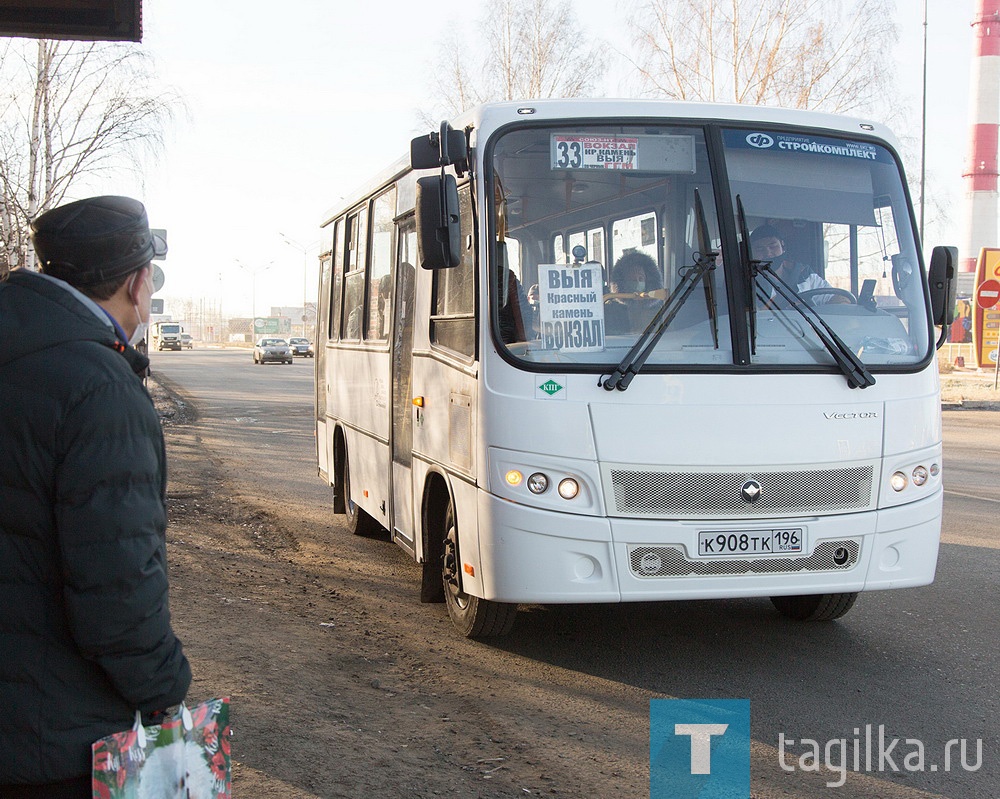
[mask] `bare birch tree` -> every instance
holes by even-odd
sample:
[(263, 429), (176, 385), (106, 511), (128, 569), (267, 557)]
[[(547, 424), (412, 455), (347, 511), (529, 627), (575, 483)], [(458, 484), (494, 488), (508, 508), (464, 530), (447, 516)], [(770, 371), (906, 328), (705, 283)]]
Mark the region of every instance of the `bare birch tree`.
[(39, 40), (7, 41), (0, 53), (0, 68), (5, 94), (0, 101), (0, 247), (0, 269), (31, 262), (27, 233), (29, 221), (39, 213), (61, 203), (84, 178), (95, 178), (124, 169), (141, 170), (143, 157), (161, 149), (163, 125), (170, 115), (173, 96), (154, 91), (151, 65), (147, 57), (132, 45)]
[(638, 70), (642, 93), (673, 99), (770, 105), (844, 113), (869, 112), (883, 101), (887, 106), (891, 84), (891, 49), (897, 38), (892, 0), (760, 0), (752, 3), (741, 0), (639, 0), (633, 6), (630, 22), (634, 33), (635, 54), (633, 61)]
[(442, 55), (435, 68), (434, 92), (440, 98), (443, 114), (450, 117), (483, 102), (583, 96), (593, 91), (603, 75), (607, 64), (606, 46), (585, 36), (568, 0), (497, 0), (488, 6), (488, 10), (472, 36), (453, 31), (441, 44)]

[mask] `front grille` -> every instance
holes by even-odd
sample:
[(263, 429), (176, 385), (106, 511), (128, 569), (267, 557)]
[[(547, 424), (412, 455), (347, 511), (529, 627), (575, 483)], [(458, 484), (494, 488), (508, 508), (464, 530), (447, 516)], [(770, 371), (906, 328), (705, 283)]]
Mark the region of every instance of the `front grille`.
[(672, 546), (638, 546), (629, 550), (630, 567), (633, 574), (640, 578), (684, 577), (689, 576), (717, 576), (832, 571), (850, 570), (857, 562), (860, 551), (860, 543), (856, 540), (847, 539), (836, 541), (821, 541), (809, 557), (787, 558), (772, 557), (752, 559), (688, 559), (681, 548)]
[[(778, 472), (656, 472), (617, 468), (610, 469), (614, 508), (617, 515), (686, 517), (758, 517), (768, 515), (813, 515), (869, 508), (873, 501), (873, 465), (848, 468)], [(755, 502), (744, 499), (744, 487), (752, 481), (760, 485), (760, 493)]]

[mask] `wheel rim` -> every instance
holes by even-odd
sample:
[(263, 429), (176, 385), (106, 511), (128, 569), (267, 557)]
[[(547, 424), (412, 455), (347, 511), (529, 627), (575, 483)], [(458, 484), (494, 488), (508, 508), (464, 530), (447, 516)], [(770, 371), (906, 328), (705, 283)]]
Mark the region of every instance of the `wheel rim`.
[(442, 563), (442, 571), (445, 588), (448, 598), (459, 608), (464, 610), (469, 604), (469, 596), (461, 590), (459, 572), (457, 541), (457, 528), (451, 524), (444, 542), (444, 549)]

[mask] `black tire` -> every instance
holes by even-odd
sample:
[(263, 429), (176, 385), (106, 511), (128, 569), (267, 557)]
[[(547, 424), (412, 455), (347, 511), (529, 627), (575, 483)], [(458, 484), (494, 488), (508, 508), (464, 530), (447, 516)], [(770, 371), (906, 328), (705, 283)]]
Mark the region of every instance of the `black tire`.
[(351, 491), (349, 461), (348, 453), (345, 448), (342, 477), (343, 482), (346, 525), (352, 534), (360, 536), (369, 537), (379, 534), (383, 529), (379, 523), (360, 507), (351, 500)]
[(850, 593), (791, 596), (775, 596), (770, 598), (772, 603), (779, 613), (787, 618), (799, 621), (830, 621), (844, 616), (853, 606), (858, 597), (858, 592)]
[(457, 527), (452, 504), (449, 502), (445, 518), (444, 553), (440, 564), (446, 604), (451, 619), (463, 636), (473, 639), (502, 636), (510, 632), (517, 614), (517, 605), (482, 599), (465, 593), (462, 589)]

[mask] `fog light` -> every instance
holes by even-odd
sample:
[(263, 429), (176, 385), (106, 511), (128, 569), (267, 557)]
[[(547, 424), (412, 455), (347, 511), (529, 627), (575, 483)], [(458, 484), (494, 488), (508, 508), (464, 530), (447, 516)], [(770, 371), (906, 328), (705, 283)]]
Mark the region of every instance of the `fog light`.
[(528, 479), (526, 484), (529, 491), (535, 494), (541, 494), (545, 492), (549, 486), (549, 479), (544, 473), (533, 473)]
[(571, 478), (565, 478), (558, 484), (558, 492), (561, 497), (568, 500), (573, 499), (579, 494), (579, 485), (575, 479)]
[(922, 486), (928, 481), (928, 470), (922, 465), (914, 468), (912, 474), (913, 483), (917, 486)]
[(523, 479), (523, 476), (521, 472), (517, 470), (508, 470), (505, 476), (506, 482), (511, 486), (516, 486), (520, 485)]
[(941, 469), (939, 464), (933, 463), (930, 468), (930, 472), (931, 476), (936, 478), (940, 473)]
[(897, 492), (901, 492), (907, 487), (908, 481), (906, 475), (901, 472), (895, 472), (890, 479), (890, 484), (893, 490)]

